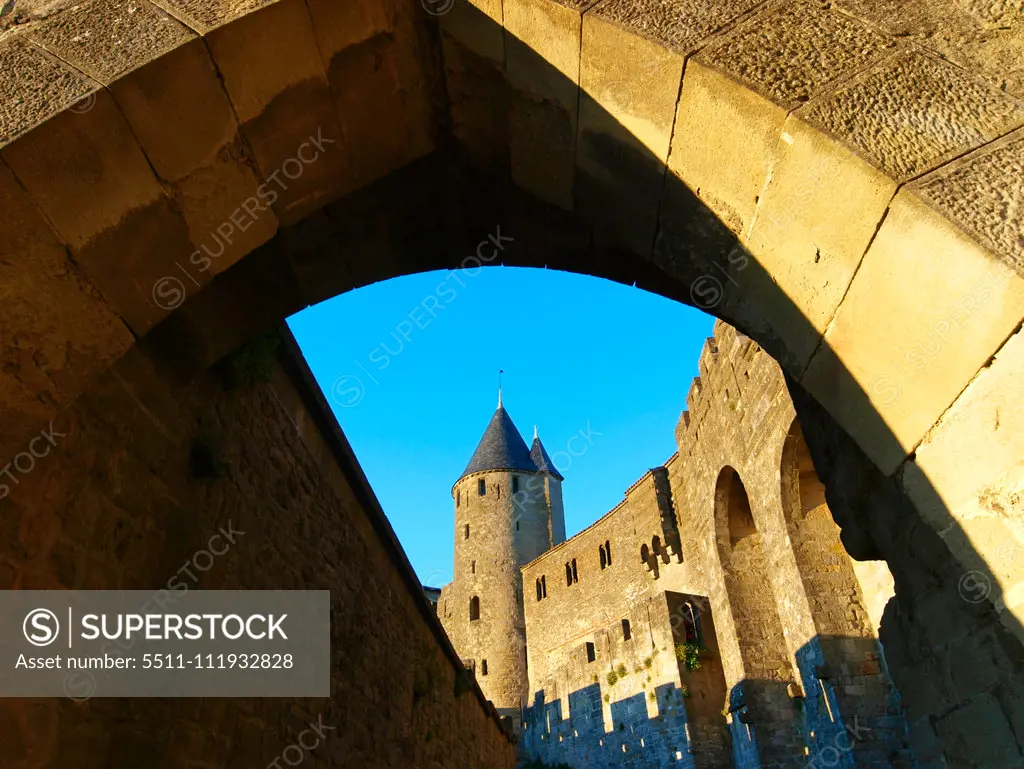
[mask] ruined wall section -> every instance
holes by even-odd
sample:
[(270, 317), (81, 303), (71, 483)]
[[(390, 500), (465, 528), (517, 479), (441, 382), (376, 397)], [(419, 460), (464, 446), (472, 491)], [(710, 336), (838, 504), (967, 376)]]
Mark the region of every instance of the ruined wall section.
[[(730, 693), (731, 724), (738, 763), (743, 764), (745, 734), (762, 739), (762, 761), (769, 733), (760, 727), (786, 707), (784, 694), (800, 699), (801, 738), (813, 757), (831, 749), (837, 739), (844, 747), (841, 718), (872, 717), (880, 728), (858, 749), (880, 760), (890, 760), (904, 748), (905, 733), (889, 682), (881, 670), (879, 648), (870, 630), (874, 625), (869, 609), (888, 597), (876, 594), (886, 586), (881, 578), (861, 587), (838, 538), (838, 530), (822, 501), (807, 510), (784, 509), (783, 456), (796, 414), (779, 366), (752, 341), (719, 321), (700, 355), (699, 368), (676, 431), (680, 459), (671, 469), (685, 562), (708, 593), (720, 643), (721, 659)], [(745, 669), (742, 649), (771, 644), (772, 639), (754, 637), (766, 628), (736, 613), (719, 553), (731, 552), (730, 529), (720, 504), (716, 510), (716, 490), (724, 468), (734, 468), (746, 492), (776, 612), (782, 620), (786, 650), (800, 688), (787, 687), (782, 675), (771, 697), (763, 695), (760, 706), (776, 713), (754, 712), (756, 704), (748, 693), (750, 680), (764, 677)], [(826, 581), (840, 618), (850, 618), (850, 637), (834, 638), (836, 622), (824, 622), (816, 592)], [(865, 684), (875, 696), (867, 706), (857, 695)], [(750, 731), (739, 721), (740, 717), (753, 720)], [(774, 688), (769, 682), (762, 682), (762, 692)], [(744, 569), (743, 564), (729, 564), (732, 569)]]

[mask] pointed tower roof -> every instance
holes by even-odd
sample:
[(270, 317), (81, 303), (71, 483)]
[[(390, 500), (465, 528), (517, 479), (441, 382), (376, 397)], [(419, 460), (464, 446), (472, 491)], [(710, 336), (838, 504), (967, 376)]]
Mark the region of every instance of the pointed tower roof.
[(539, 438), (538, 432), (535, 425), (533, 443), (530, 452), (530, 457), (539, 470), (549, 474), (561, 481), (564, 479), (551, 460)]
[(487, 427), (468, 465), (460, 478), (475, 472), (497, 470), (519, 470), (536, 472), (538, 470), (524, 441), (505, 409), (500, 403)]

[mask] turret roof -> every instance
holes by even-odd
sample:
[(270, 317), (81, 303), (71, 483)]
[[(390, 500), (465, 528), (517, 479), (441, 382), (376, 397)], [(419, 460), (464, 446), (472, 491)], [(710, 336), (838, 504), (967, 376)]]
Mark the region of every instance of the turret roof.
[(539, 470), (548, 473), (559, 480), (565, 480), (551, 460), (538, 435), (535, 434), (532, 447), (530, 451), (530, 457)]
[(537, 472), (538, 468), (533, 459), (521, 435), (503, 406), (499, 405), (488, 425), (468, 465), (460, 478), (476, 472), (499, 470), (517, 470)]

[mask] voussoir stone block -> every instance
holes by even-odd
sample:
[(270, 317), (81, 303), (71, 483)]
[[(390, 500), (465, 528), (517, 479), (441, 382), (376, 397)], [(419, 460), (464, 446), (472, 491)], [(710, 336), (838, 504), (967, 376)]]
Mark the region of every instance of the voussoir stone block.
[[(580, 53), (583, 3), (546, 0), (506, 0), (504, 7), (507, 52), (506, 73), (510, 85), (516, 92), (511, 108), (510, 125), (510, 154), (513, 179), (523, 189), (566, 210), (572, 210), (575, 143), (578, 121)], [(538, 137), (547, 137), (542, 147)]]
[[(796, 111), (785, 124), (770, 182), (763, 191), (747, 241), (752, 251), (798, 310), (805, 322), (783, 322), (779, 333), (785, 338), (797, 370), (805, 367), (844, 295), (898, 185), (1013, 128), (1024, 119), (1020, 106), (1011, 96), (971, 79), (956, 67), (911, 50), (890, 57)], [(782, 306), (770, 312), (786, 314)]]
[(822, 5), (816, 0), (773, 6), (746, 19), (731, 32), (713, 40), (688, 63), (679, 104), (670, 168), (737, 233), (747, 234), (758, 199), (774, 165), (776, 147), (787, 113), (821, 92), (827, 84), (861, 69), (881, 57), (891, 40), (865, 25)]
[(580, 73), (580, 105), (574, 210), (601, 224), (616, 240), (644, 258), (650, 255), (655, 234), (657, 201), (661, 191), (684, 60), (684, 56), (621, 25), (615, 13), (623, 3), (615, 2), (594, 9), (584, 15)]
[(162, 5), (204, 35), (255, 160), (268, 193), (266, 199), (282, 224), (290, 223), (352, 188), (352, 174), (309, 14), (303, 0), (282, 0), (268, 4), (239, 4), (227, 0), (201, 5), (191, 0), (162, 0)]
[(133, 343), (132, 335), (78, 266), (69, 259), (66, 248), (6, 166), (0, 163), (0, 304), (5, 309), (0, 319), (0, 339), (4, 339), (0, 379), (3, 431), (0, 437), (0, 452), (5, 457), (23, 449), (22, 440), (55, 414), (58, 405), (76, 397), (91, 379), (125, 352)]
[[(902, 475), (903, 486), (924, 519), (943, 536), (953, 552), (968, 569), (977, 571), (968, 599), (990, 598), (999, 610), (1007, 609), (1013, 618), (1005, 623), (1020, 636), (1024, 611), (1024, 512), (1024, 406), (1020, 399), (1020, 374), (1024, 367), (1024, 333), (1018, 331), (998, 352), (989, 367), (983, 368), (917, 449), (914, 460), (908, 463)], [(987, 469), (984, 475), (962, 471), (979, 462)], [(987, 580), (988, 596), (979, 594)]]
[(191, 240), (206, 251), (191, 258), (190, 271), (205, 265), (216, 275), (274, 235), (278, 223), (271, 209), (255, 197), (259, 183), (255, 164), (240, 148), (237, 122), (203, 40), (164, 10), (145, 2), (129, 6), (114, 0), (95, 0), (53, 17), (30, 31), (32, 39), (107, 85), (158, 176), (170, 184), (190, 229)]
[[(433, 150), (434, 115), (429, 105), (430, 82), (411, 3), (407, 0), (356, 3), (345, 14), (337, 15), (334, 2), (318, 0), (310, 5), (317, 39), (330, 82), (337, 115), (345, 137), (347, 153), (358, 185), (365, 185)], [(367, 6), (366, 11), (358, 12), (360, 5)]]
[(423, 0), (424, 7), (428, 14), (439, 17), (442, 31), (476, 54), (487, 58), (503, 69), (505, 62), (505, 47), (503, 21), (503, 0)]
[[(165, 193), (108, 90), (99, 89), (1, 149), (0, 155), (60, 235), (87, 276), (136, 334), (144, 333), (171, 309), (154, 298), (154, 285), (193, 251), (186, 223)], [(34, 45), (21, 48), (28, 60), (42, 65), (23, 81), (15, 83), (13, 98), (33, 90), (36, 79), (60, 71), (53, 58)], [(196, 286), (203, 284), (204, 276), (195, 277)], [(69, 78), (68, 68), (61, 74)]]
[[(804, 377), (803, 384), (826, 407), (884, 472), (891, 472), (919, 442), (1024, 317), (1024, 280), (1004, 261), (967, 234), (928, 203), (920, 191), (949, 171), (945, 168), (899, 191)], [(986, 156), (981, 152), (964, 162), (970, 166)], [(1005, 185), (1017, 184), (1017, 180), (1003, 179)], [(892, 323), (896, 312), (901, 323)]]

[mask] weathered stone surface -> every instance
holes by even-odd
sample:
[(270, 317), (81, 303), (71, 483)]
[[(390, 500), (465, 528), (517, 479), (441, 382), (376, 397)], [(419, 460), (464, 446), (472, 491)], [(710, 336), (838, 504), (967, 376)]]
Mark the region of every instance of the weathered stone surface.
[(938, 52), (945, 58), (982, 75), (994, 85), (1024, 97), (1024, 19), (1012, 0), (926, 0), (922, 2), (906, 3), (899, 0), (839, 0), (838, 5), (844, 10), (863, 19), (893, 35), (913, 41)]
[(651, 253), (655, 234), (657, 201), (660, 197), (683, 65), (682, 57), (656, 44), (630, 34), (601, 17), (588, 14), (584, 16), (580, 79), (581, 96), (576, 164), (575, 210), (605, 226), (610, 235), (635, 253), (645, 257)]
[(281, 223), (290, 223), (353, 187), (352, 172), (314, 32), (305, 3), (298, 0), (281, 0), (208, 33), (206, 38), (216, 64), (263, 178), (275, 178), (277, 197), (271, 206)]
[[(493, 712), (472, 683), (458, 695), (455, 683), (459, 662), (423, 599), (413, 573), (358, 470), (344, 458), (352, 456), (310, 377), (283, 370), (270, 346), (259, 351), (268, 367), (252, 380), (229, 380), (224, 367), (183, 389), (167, 385), (154, 367), (154, 360), (134, 351), (104, 375), (55, 428), (68, 434), (6, 498), (0, 525), (0, 582), (16, 589), (158, 589), (173, 579), (193, 589), (331, 589), (332, 595), (333, 698), (312, 703), (278, 700), (254, 707), (240, 700), (193, 700), (175, 705), (173, 715), (159, 699), (133, 703), (130, 727), (119, 725), (116, 701), (5, 700), (0, 709), (5, 767), (32, 769), (46, 756), (66, 767), (138, 767), (156, 750), (173, 763), (272, 765), (310, 723), (325, 726), (309, 759), (364, 766), (514, 767), (514, 746), (501, 731)], [(190, 471), (189, 454), (196, 441), (205, 441), (221, 472), (204, 480)]]
[(446, 34), (474, 53), (489, 59), (498, 66), (503, 68), (505, 60), (505, 45), (503, 23), (503, 0), (425, 0), (425, 7), (428, 13), (439, 16), (441, 27)]
[(928, 54), (915, 51), (901, 54), (861, 75), (852, 82), (802, 108), (799, 113), (802, 118), (851, 147), (898, 182), (904, 181), (987, 142), (1024, 123), (1024, 106), (1003, 92)]
[[(0, 400), (3, 404), (3, 450), (6, 456), (25, 449), (23, 443), (38, 426), (55, 415), (58, 403), (77, 397), (91, 379), (133, 345), (132, 336), (113, 310), (69, 256), (66, 249), (5, 165), (0, 164), (0, 274), (0, 302), (5, 310), (0, 318), (0, 339), (4, 339)], [(63, 327), (69, 329), (67, 336), (57, 333)]]
[(726, 28), (762, 3), (758, 0), (732, 0), (710, 4), (701, 0), (609, 0), (594, 7), (590, 12), (622, 26), (635, 34), (656, 42), (683, 55), (694, 52), (709, 36)]
[(799, 0), (756, 13), (730, 33), (714, 40), (695, 57), (706, 66), (726, 72), (776, 103), (790, 109), (812, 98), (828, 83), (858, 71), (878, 60), (892, 44), (892, 39), (816, 0)]
[[(1018, 324), (1024, 312), (1024, 280), (917, 198), (912, 189), (899, 192), (840, 306), (820, 348), (803, 378), (804, 385), (858, 441), (883, 471), (891, 472), (913, 449)], [(901, 323), (893, 323), (889, 313), (897, 307)]]
[(13, 35), (0, 40), (0, 68), (5, 74), (0, 84), (0, 147), (66, 108), (79, 105), (78, 109), (84, 110), (91, 104), (94, 93), (99, 86), (88, 78), (21, 37)]
[[(897, 189), (894, 182), (848, 149), (792, 114), (784, 124), (770, 177), (761, 193), (746, 242), (758, 264), (766, 270), (780, 290), (759, 292), (756, 296), (765, 317), (785, 344), (785, 357), (780, 361), (788, 371), (802, 372), (809, 362), (836, 311)], [(850, 215), (834, 216), (839, 209)]]
[(164, 11), (144, 0), (134, 3), (126, 3), (115, 0), (93, 0), (73, 7), (63, 13), (51, 17), (28, 31), (31, 39), (106, 86), (120, 76), (162, 55), (194, 38), (194, 33)]
[[(976, 570), (977, 589), (989, 593), (996, 606), (1013, 614), (1006, 624), (1020, 636), (1024, 606), (1024, 529), (1020, 524), (1024, 507), (1024, 451), (1020, 445), (1024, 427), (1024, 413), (1018, 395), (1018, 378), (1024, 362), (1024, 335), (1019, 331), (999, 350), (991, 364), (982, 370), (916, 450), (915, 457), (904, 469), (902, 483), (924, 519), (940, 532), (968, 569)], [(991, 473), (985, 478), (961, 471), (978, 456), (984, 456)]]
[(229, 0), (154, 0), (154, 2), (198, 32), (204, 34), (228, 23), (260, 9), (277, 0)]
[(919, 196), (930, 203), (1009, 264), (1020, 275), (1024, 276), (1024, 191), (1021, 185), (1024, 174), (1024, 130), (1019, 130), (963, 159), (950, 164), (914, 184), (914, 188)]

